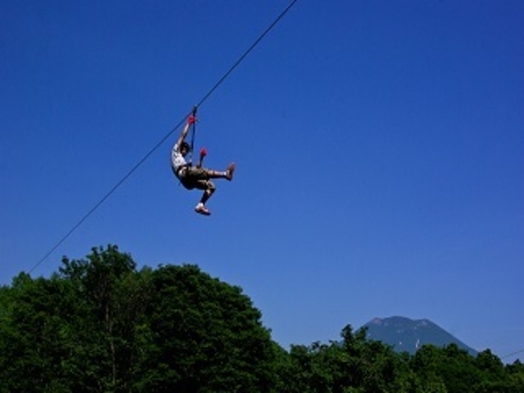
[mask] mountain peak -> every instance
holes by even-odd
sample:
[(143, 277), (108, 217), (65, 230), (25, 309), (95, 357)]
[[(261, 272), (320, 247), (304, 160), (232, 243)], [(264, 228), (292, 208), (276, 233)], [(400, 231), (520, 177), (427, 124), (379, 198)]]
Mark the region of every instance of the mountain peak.
[(422, 345), (429, 344), (439, 347), (446, 346), (453, 343), (475, 356), (477, 352), (428, 319), (420, 319), (414, 320), (406, 317), (397, 316), (385, 318), (375, 318), (363, 326), (367, 328), (367, 337), (372, 340), (381, 341), (386, 344), (391, 345), (396, 352), (407, 352), (414, 354)]

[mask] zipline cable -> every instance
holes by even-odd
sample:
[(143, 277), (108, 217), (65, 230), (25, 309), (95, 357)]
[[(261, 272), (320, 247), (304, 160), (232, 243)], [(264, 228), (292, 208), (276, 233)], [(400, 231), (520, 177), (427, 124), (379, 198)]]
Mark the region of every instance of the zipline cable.
[[(29, 275), (41, 264), (59, 247), (65, 242), (70, 235), (74, 232), (101, 206), (127, 179), (177, 130), (184, 123), (189, 113), (172, 129), (136, 164), (101, 198), (99, 202), (94, 205), (78, 222), (29, 270)], [(260, 42), (279, 22), (298, 0), (293, 0), (255, 41), (233, 65), (203, 97), (194, 108), (193, 112), (204, 103), (236, 68)]]
[(211, 95), (245, 58), (258, 44), (269, 32), (285, 15), (295, 4), (299, 0), (293, 0), (281, 13), (273, 22), (259, 37), (245, 52), (210, 90), (200, 101), (196, 106), (197, 108), (203, 104), (207, 99)]
[(522, 350), (519, 350), (515, 352), (511, 353), (507, 355), (502, 356), (500, 359), (505, 359), (516, 355), (524, 352), (524, 349), (520, 349)]

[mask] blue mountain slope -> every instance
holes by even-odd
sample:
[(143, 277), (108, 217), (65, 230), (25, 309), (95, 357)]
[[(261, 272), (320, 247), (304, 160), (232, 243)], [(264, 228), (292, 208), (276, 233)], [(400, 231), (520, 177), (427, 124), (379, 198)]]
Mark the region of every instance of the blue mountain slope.
[(413, 355), (423, 344), (430, 344), (441, 347), (454, 343), (460, 348), (465, 350), (473, 356), (477, 356), (477, 351), (468, 346), (446, 331), (434, 323), (426, 319), (414, 320), (408, 318), (395, 316), (387, 318), (376, 318), (364, 325), (368, 329), (367, 334), (368, 339), (380, 341), (393, 347), (396, 352), (408, 352)]

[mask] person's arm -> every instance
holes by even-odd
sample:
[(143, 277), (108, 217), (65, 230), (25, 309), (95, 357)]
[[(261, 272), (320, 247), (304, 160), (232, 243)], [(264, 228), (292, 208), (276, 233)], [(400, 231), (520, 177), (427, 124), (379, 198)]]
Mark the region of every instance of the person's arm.
[(195, 115), (191, 114), (188, 118), (186, 123), (176, 143), (177, 143), (178, 148), (179, 150), (182, 143), (185, 139), (188, 133), (190, 126), (195, 123), (196, 119)]
[(199, 159), (199, 160), (197, 164), (197, 168), (201, 168), (203, 163), (203, 161), (205, 157), (207, 154), (207, 149), (205, 147), (200, 150)]

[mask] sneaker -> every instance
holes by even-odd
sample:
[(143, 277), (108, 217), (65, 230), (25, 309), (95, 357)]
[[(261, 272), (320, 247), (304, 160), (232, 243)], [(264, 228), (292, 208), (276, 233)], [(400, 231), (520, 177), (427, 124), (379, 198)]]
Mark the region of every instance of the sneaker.
[(233, 178), (233, 176), (235, 169), (235, 164), (234, 162), (230, 164), (229, 165), (226, 171), (226, 177), (230, 182)]
[(209, 216), (212, 213), (202, 204), (200, 204), (195, 207), (195, 212), (196, 212), (203, 215)]

